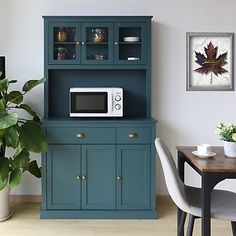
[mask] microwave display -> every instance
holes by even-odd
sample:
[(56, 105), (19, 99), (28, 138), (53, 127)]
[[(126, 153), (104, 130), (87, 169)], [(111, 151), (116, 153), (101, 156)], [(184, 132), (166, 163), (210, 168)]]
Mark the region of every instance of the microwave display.
[(71, 111), (74, 113), (107, 113), (108, 109), (107, 104), (107, 92), (76, 92), (71, 94)]

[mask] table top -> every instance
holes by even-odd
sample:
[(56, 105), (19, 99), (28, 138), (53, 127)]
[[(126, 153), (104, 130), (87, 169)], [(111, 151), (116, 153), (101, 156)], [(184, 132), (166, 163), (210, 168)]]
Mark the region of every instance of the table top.
[(224, 153), (223, 147), (212, 147), (212, 152), (215, 152), (216, 154), (215, 156), (206, 158), (202, 158), (195, 155), (191, 152), (197, 150), (197, 146), (179, 146), (175, 148), (183, 154), (186, 159), (186, 161), (190, 163), (194, 166), (201, 172), (232, 172), (236, 173), (236, 158), (230, 158), (225, 156)]

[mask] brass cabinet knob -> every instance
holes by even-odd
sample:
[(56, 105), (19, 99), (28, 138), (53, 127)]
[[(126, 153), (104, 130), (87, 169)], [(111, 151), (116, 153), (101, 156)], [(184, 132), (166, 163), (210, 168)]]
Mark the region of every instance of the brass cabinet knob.
[(77, 136), (75, 137), (80, 138), (84, 138), (85, 136), (86, 135), (82, 132), (75, 135)]
[(81, 42), (76, 42), (77, 45), (81, 44), (79, 43)]
[(85, 45), (85, 42), (80, 43), (83, 45)]
[(76, 179), (79, 180), (82, 178), (80, 176), (76, 176)]
[(116, 45), (118, 45), (118, 42), (113, 43)]
[(82, 180), (86, 180), (87, 178), (87, 177), (83, 175), (82, 178)]
[(138, 136), (138, 134), (136, 133), (129, 133), (128, 136), (130, 138), (137, 138)]
[(121, 180), (122, 179), (121, 176), (117, 176), (116, 178), (117, 180)]

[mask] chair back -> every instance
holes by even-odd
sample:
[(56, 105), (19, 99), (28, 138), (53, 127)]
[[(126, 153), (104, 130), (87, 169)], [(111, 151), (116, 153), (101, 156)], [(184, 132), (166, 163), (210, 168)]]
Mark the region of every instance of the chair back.
[(161, 162), (168, 191), (172, 199), (178, 207), (182, 210), (186, 212), (189, 212), (190, 206), (187, 199), (185, 192), (185, 187), (183, 182), (180, 178), (174, 161), (170, 152), (165, 144), (160, 138), (156, 138), (155, 143), (156, 149), (159, 156)]

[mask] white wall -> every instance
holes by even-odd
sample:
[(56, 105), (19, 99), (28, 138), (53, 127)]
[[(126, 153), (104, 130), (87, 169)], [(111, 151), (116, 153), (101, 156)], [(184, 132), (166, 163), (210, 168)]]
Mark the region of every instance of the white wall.
[[(216, 125), (220, 122), (236, 122), (236, 110), (234, 104), (236, 97), (236, 92), (185, 92), (186, 52), (185, 48), (186, 42), (186, 32), (236, 32), (235, 16), (236, 2), (232, 0), (200, 0), (196, 1), (190, 0), (149, 0), (145, 1), (129, 0), (102, 0), (98, 1), (92, 0), (88, 1), (76, 0), (42, 0), (38, 1), (26, 0), (0, 0), (0, 55), (5, 55), (7, 60), (7, 75), (12, 79), (18, 79), (21, 86), (27, 79), (40, 79), (43, 75), (43, 15), (153, 15), (153, 41), (152, 45), (153, 67), (152, 102), (152, 113), (154, 118), (158, 119), (158, 135), (164, 139), (175, 156), (175, 145), (195, 145), (199, 143), (209, 143), (213, 145), (222, 145), (214, 133)], [(41, 194), (40, 181), (29, 175), (25, 175), (22, 184), (12, 193), (17, 194)], [(43, 116), (43, 85), (37, 89), (25, 100), (30, 104)], [(160, 167), (158, 165), (158, 194), (167, 194)], [(188, 183), (199, 185), (199, 177), (188, 169)], [(228, 182), (224, 186), (236, 190), (235, 182)], [(40, 160), (39, 154), (32, 157)]]

